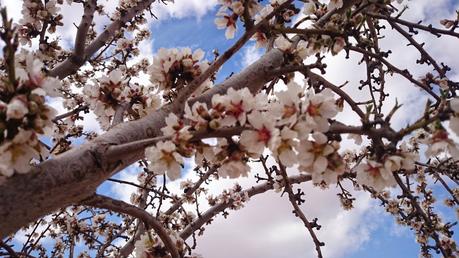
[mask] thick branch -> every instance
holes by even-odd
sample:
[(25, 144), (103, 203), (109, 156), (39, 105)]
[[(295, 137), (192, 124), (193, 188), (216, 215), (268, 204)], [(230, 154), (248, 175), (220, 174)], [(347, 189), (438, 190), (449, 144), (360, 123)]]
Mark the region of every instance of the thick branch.
[(173, 258), (179, 258), (180, 256), (176, 247), (176, 245), (169, 236), (166, 230), (159, 221), (150, 214), (144, 210), (133, 205), (126, 203), (122, 201), (113, 199), (109, 197), (99, 195), (95, 195), (85, 200), (84, 200), (82, 204), (98, 208), (107, 209), (112, 211), (129, 215), (140, 219), (141, 220), (155, 231), (171, 254)]
[(76, 35), (75, 42), (74, 56), (78, 57), (79, 56), (84, 56), (85, 45), (88, 31), (93, 20), (95, 11), (97, 6), (97, 0), (91, 0), (84, 3), (84, 15), (83, 15)]
[[(154, 138), (163, 134), (160, 130), (165, 124), (165, 118), (170, 112), (170, 107), (166, 106), (141, 119), (135, 121), (122, 123), (114, 127), (109, 131), (91, 141), (51, 159), (41, 163), (26, 174), (16, 174), (5, 182), (0, 189), (0, 219), (1, 237), (15, 232), (20, 228), (37, 219), (58, 209), (78, 202), (90, 196), (102, 182), (109, 178), (115, 173), (126, 167), (139, 159), (143, 156), (143, 150), (135, 150), (131, 152), (124, 152), (122, 156), (114, 161), (107, 159), (106, 152), (110, 146)], [(253, 91), (261, 89), (265, 83), (270, 80), (270, 71), (283, 64), (283, 53), (277, 49), (269, 52), (239, 74), (234, 75), (219, 85), (215, 86), (200, 97), (190, 100), (192, 102), (199, 101), (209, 103), (214, 93), (225, 93), (229, 87), (240, 88), (247, 87)]]
[[(15, 232), (21, 228), (43, 216), (63, 207), (78, 203), (92, 195), (100, 184), (117, 172), (121, 170), (143, 157), (143, 150), (136, 150), (125, 154), (115, 161), (107, 159), (106, 152), (110, 146), (154, 138), (162, 135), (160, 130), (165, 124), (165, 117), (172, 111), (169, 105), (164, 107), (141, 119), (135, 121), (122, 123), (114, 127), (109, 131), (89, 142), (37, 165), (28, 174), (16, 174), (5, 182), (0, 189), (0, 218), (1, 238)], [(230, 88), (238, 89), (246, 87), (253, 93), (257, 92), (268, 82), (273, 79), (271, 72), (284, 63), (284, 56), (281, 50), (274, 49), (269, 51), (257, 61), (238, 74), (232, 76), (219, 85), (215, 86), (197, 98), (189, 100), (189, 104), (199, 101), (209, 104), (214, 94), (224, 94)], [(137, 6), (129, 9), (121, 19), (114, 22), (88, 46), (85, 52), (85, 58), (90, 57), (113, 37), (114, 33), (135, 16), (139, 14), (155, 0), (140, 1)], [(70, 57), (50, 72), (52, 76), (63, 78), (77, 71), (83, 63), (74, 63)], [(318, 26), (327, 20), (322, 17)], [(349, 3), (356, 1), (346, 1), (345, 6)]]

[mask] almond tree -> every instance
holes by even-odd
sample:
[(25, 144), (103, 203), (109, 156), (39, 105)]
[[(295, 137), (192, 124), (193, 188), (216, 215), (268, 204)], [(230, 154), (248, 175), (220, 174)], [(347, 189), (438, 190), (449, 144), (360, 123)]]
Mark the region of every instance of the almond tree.
[[(195, 257), (196, 235), (202, 234), (216, 216), (240, 209), (253, 196), (274, 190), (287, 196), (295, 216), (302, 221), (315, 246), (318, 258), (327, 239), (317, 239), (320, 218), (309, 218), (301, 207), (303, 191), (294, 189), (299, 184), (312, 184), (320, 188), (337, 187), (343, 209), (353, 209), (354, 191), (365, 191), (401, 224), (413, 229), (423, 257), (437, 253), (445, 257), (457, 257), (459, 253), (452, 236), (456, 222), (445, 222), (438, 212), (432, 188), (440, 186), (448, 196), (444, 204), (459, 216), (458, 160), (459, 149), (451, 133), (459, 135), (459, 100), (456, 96), (458, 83), (447, 78), (454, 72), (448, 65), (437, 60), (415, 35), (420, 34), (457, 38), (458, 17), (444, 17), (439, 27), (402, 18), (407, 7), (389, 0), (274, 0), (261, 2), (254, 0), (221, 0), (215, 23), (228, 39), (234, 38), (237, 30), (243, 33), (232, 46), (209, 61), (201, 49), (159, 49), (152, 60), (141, 58), (139, 43), (151, 39), (146, 20), (154, 18), (155, 6), (174, 3), (169, 0), (122, 0), (113, 13), (106, 13), (102, 0), (23, 0), (23, 17), (16, 24), (9, 20), (6, 9), (2, 9), (2, 25), (0, 35), (4, 45), (1, 65), (0, 108), (0, 255), (15, 257), (53, 256), (77, 256)], [(389, 100), (387, 78), (398, 75), (409, 85), (429, 96), (427, 102), (418, 104), (415, 122), (400, 128), (393, 127), (392, 119), (403, 103), (387, 108)], [(348, 84), (336, 85), (325, 78), (326, 69), (325, 56), (342, 57), (359, 54), (367, 73), (358, 86), (366, 95), (365, 101), (356, 100)], [(391, 52), (380, 39), (389, 33), (397, 33), (419, 52), (417, 63), (429, 70), (422, 78), (390, 61)], [(215, 80), (220, 68), (251, 40), (266, 52), (256, 62), (219, 83)], [(73, 48), (64, 50), (55, 29), (63, 24), (61, 5), (80, 5), (84, 7)], [(107, 180), (135, 186), (138, 190), (129, 203), (96, 193), (96, 189)], [(220, 196), (210, 196), (205, 189), (223, 178), (256, 177), (258, 184), (246, 189), (236, 184), (232, 189), (223, 189)], [(85, 131), (77, 123), (88, 112), (94, 113), (104, 132), (99, 135)], [(138, 168), (138, 182), (130, 182), (113, 179), (114, 175), (132, 164)], [(359, 125), (352, 125), (335, 117), (346, 108), (350, 108), (359, 118)], [(185, 161), (194, 158), (196, 181), (182, 180)], [(14, 234), (25, 227), (32, 230), (23, 246), (11, 245)], [(68, 112), (59, 115), (49, 104), (50, 97), (62, 100)], [(166, 180), (181, 180), (183, 193), (168, 191)], [(354, 138), (359, 149), (347, 150), (340, 145), (342, 137)], [(100, 31), (94, 21), (95, 16), (108, 16), (111, 22)], [(254, 171), (252, 163), (261, 163), (262, 171)], [(82, 253), (74, 247), (83, 242), (86, 248)], [(83, 144), (75, 144), (72, 139), (86, 139)], [(53, 239), (52, 244), (43, 244), (43, 239)], [(147, 74), (150, 81), (141, 80)]]

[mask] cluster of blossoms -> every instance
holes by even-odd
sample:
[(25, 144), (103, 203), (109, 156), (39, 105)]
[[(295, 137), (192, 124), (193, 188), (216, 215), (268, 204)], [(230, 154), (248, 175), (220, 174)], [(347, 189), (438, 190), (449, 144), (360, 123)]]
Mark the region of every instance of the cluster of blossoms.
[[(196, 164), (202, 164), (203, 160), (220, 165), (218, 172), (220, 176), (234, 178), (247, 175), (250, 169), (247, 164), (248, 158), (257, 158), (264, 153), (265, 149), (269, 149), (275, 158), (288, 168), (300, 163), (300, 170), (314, 175), (315, 182), (336, 183), (339, 174), (345, 172), (341, 157), (337, 152), (340, 145), (336, 142), (330, 142), (324, 133), (329, 130), (329, 119), (335, 116), (339, 111), (333, 94), (330, 90), (326, 89), (316, 93), (311, 90), (304, 94), (304, 88), (293, 82), (287, 85), (288, 89), (277, 93), (274, 99), (268, 101), (267, 95), (260, 93), (254, 96), (247, 88), (236, 90), (229, 88), (226, 95), (214, 95), (209, 109), (206, 104), (198, 102), (186, 107), (184, 118), (180, 119), (172, 113), (166, 120), (166, 127), (162, 129), (165, 136), (171, 136), (171, 141), (160, 142), (146, 150), (146, 156), (151, 162), (152, 170), (159, 173), (167, 172), (169, 178), (174, 179), (178, 178), (183, 160), (180, 156), (190, 157), (195, 154)], [(198, 140), (193, 140), (193, 133), (219, 131), (227, 129), (230, 133), (227, 137), (217, 137), (216, 144), (212, 145)], [(230, 129), (243, 128), (239, 138), (235, 136), (238, 132), (232, 133)]]
[(19, 20), (20, 28), (19, 27), (20, 40), (22, 44), (31, 44), (31, 39), (39, 35), (45, 23), (48, 25), (47, 30), (51, 33), (55, 32), (57, 26), (61, 26), (63, 25), (62, 21), (63, 17), (62, 15), (57, 13), (61, 10), (57, 5), (59, 1), (62, 5), (62, 1), (50, 0), (44, 3), (40, 0), (33, 0), (29, 1), (23, 1), (22, 15), (24, 16)]
[[(225, 95), (214, 95), (209, 108), (207, 104), (198, 102), (186, 106), (183, 118), (170, 114), (162, 131), (169, 139), (146, 149), (146, 157), (151, 163), (149, 168), (157, 174), (166, 173), (171, 180), (179, 178), (184, 162), (183, 157), (189, 158), (194, 156), (197, 164), (208, 162), (219, 165), (218, 174), (222, 177), (236, 178), (248, 175), (250, 168), (246, 162), (252, 158), (257, 159), (268, 149), (274, 158), (286, 167), (298, 166), (299, 171), (311, 174), (313, 183), (320, 185), (337, 183), (341, 175), (350, 170), (340, 151), (339, 141), (329, 139), (328, 134), (331, 119), (338, 113), (340, 109), (332, 91), (324, 88), (321, 92), (307, 91), (296, 83), (290, 82), (285, 91), (276, 92), (274, 98), (270, 99), (263, 93), (254, 95), (246, 88), (237, 90), (230, 88)], [(413, 171), (419, 158), (417, 152), (402, 144), (398, 149), (379, 158), (370, 157), (357, 165), (354, 170), (359, 184), (368, 186), (379, 192), (396, 184), (393, 173), (400, 171)], [(442, 133), (435, 133), (428, 140), (427, 156), (435, 155), (447, 148), (452, 155), (457, 148), (453, 141), (441, 138)], [(205, 142), (194, 136), (216, 132), (215, 140)], [(226, 136), (219, 133), (225, 132)], [(357, 139), (359, 144), (362, 139)]]
[(145, 116), (147, 114), (157, 109), (161, 104), (161, 100), (151, 87), (146, 87), (135, 84), (129, 83), (127, 78), (123, 74), (121, 70), (117, 69), (110, 72), (107, 76), (103, 76), (92, 84), (87, 84), (83, 90), (85, 102), (89, 103), (90, 107), (96, 115), (100, 124), (103, 129), (108, 129), (115, 114), (117, 108), (123, 105), (127, 105), (132, 110), (133, 114), (136, 118)]
[(402, 144), (399, 149), (399, 151), (391, 155), (386, 155), (382, 158), (382, 162), (375, 161), (370, 159), (365, 162), (360, 163), (355, 169), (357, 173), (357, 182), (362, 185), (371, 186), (376, 191), (381, 192), (385, 187), (397, 185), (393, 173), (401, 170), (412, 171), (415, 169), (415, 162), (419, 160), (419, 156), (415, 151), (410, 151), (406, 145)]
[[(217, 14), (217, 18), (215, 19), (215, 23), (218, 29), (225, 29), (225, 36), (228, 40), (233, 38), (237, 29), (237, 21), (240, 19), (245, 22), (246, 14), (248, 15), (250, 19), (254, 18), (255, 25), (264, 21), (269, 14), (273, 16), (267, 23), (271, 24), (275, 23), (280, 24), (290, 22), (292, 17), (299, 12), (293, 5), (287, 7), (280, 13), (273, 13), (275, 9), (286, 2), (286, 0), (271, 0), (269, 4), (263, 7), (258, 3), (260, 1), (250, 0), (220, 0), (219, 2), (221, 6)], [(257, 41), (257, 47), (265, 47), (271, 34), (265, 27), (261, 26), (256, 32), (252, 39)], [(244, 11), (246, 5), (247, 7), (247, 13)]]
[(248, 202), (250, 199), (249, 195), (247, 191), (243, 191), (242, 187), (238, 184), (235, 184), (232, 189), (226, 190), (225, 190), (219, 195), (215, 197), (211, 196), (208, 196), (207, 199), (210, 206), (214, 206), (218, 204), (230, 204), (229, 208), (232, 210), (238, 210), (244, 207), (244, 203)]
[(257, 0), (219, 0), (219, 4), (222, 5), (217, 13), (217, 18), (215, 19), (215, 23), (219, 29), (226, 29), (225, 35), (227, 39), (233, 39), (236, 31), (237, 22), (240, 17), (243, 18), (244, 12), (244, 6), (246, 1), (248, 1), (247, 6), (250, 17), (252, 17), (261, 10), (261, 7)]
[[(432, 157), (442, 155), (447, 155), (451, 157), (455, 160), (459, 160), (459, 148), (456, 143), (449, 137), (449, 133), (444, 127), (440, 121), (436, 121), (432, 124), (430, 124), (429, 132), (421, 132), (416, 136), (416, 140), (420, 143), (425, 144), (427, 147), (425, 151), (425, 157)], [(449, 106), (451, 111), (449, 122), (449, 126), (454, 134), (459, 135), (459, 98), (454, 98), (449, 101)]]
[[(244, 11), (245, 1), (243, 0), (220, 0), (221, 7), (218, 12), (215, 21), (217, 28), (226, 30), (225, 35), (228, 40), (234, 37), (237, 27), (237, 23), (238, 19), (244, 20)], [(304, 48), (308, 48), (310, 53), (315, 52), (319, 52), (328, 47), (334, 55), (341, 51), (345, 45), (345, 39), (341, 37), (331, 37), (327, 35), (318, 35), (308, 38), (307, 43), (303, 40)], [(254, 17), (255, 24), (263, 22), (269, 14), (273, 14), (276, 8), (287, 1), (285, 0), (271, 0), (270, 3), (263, 7), (256, 1), (252, 0), (246, 0), (250, 2), (247, 4), (249, 17)], [(343, 4), (343, 0), (331, 0), (328, 5), (322, 4), (312, 1), (306, 2), (303, 9), (305, 15), (309, 16), (316, 19), (322, 16), (329, 10), (342, 8)], [(291, 22), (291, 18), (299, 12), (293, 5), (287, 7), (279, 14), (274, 14), (272, 18), (266, 23), (271, 25), (280, 24)], [(252, 39), (256, 41), (257, 47), (266, 47), (269, 38), (273, 36), (271, 31), (262, 26), (256, 32)], [(323, 27), (330, 30), (340, 31), (346, 21), (345, 17), (340, 15), (336, 15)], [(358, 25), (362, 20), (362, 15), (356, 15), (350, 22), (354, 25)]]
[(15, 173), (25, 173), (29, 171), (30, 159), (40, 160), (41, 155), (46, 156), (46, 150), (38, 140), (38, 134), (51, 134), (53, 125), (52, 120), (57, 112), (45, 102), (45, 96), (59, 96), (60, 81), (54, 78), (46, 76), (42, 71), (43, 63), (35, 58), (32, 54), (23, 52), (16, 57), (15, 81), (11, 82), (6, 78), (2, 79), (3, 83), (0, 87), (0, 178), (3, 176), (7, 177), (11, 176)]
[[(193, 52), (190, 48), (176, 49), (170, 49), (160, 48), (153, 60), (153, 64), (148, 69), (148, 74), (149, 72), (151, 82), (161, 90), (167, 98), (173, 98), (176, 93), (181, 89), (186, 86), (205, 71), (209, 67), (209, 63), (205, 60), (203, 60), (205, 53), (200, 49), (198, 49)], [(196, 95), (208, 88), (212, 86), (212, 82), (208, 78), (195, 92)]]
[[(307, 44), (309, 51), (313, 53), (330, 51), (334, 55), (338, 54), (346, 45), (346, 39), (342, 36), (334, 36), (323, 34), (316, 35), (312, 35), (308, 37)], [(336, 14), (325, 24), (324, 29), (338, 33), (342, 31), (344, 27), (354, 27), (356, 28), (360, 26), (364, 20), (363, 16), (360, 14), (355, 15), (350, 18), (343, 15)], [(316, 19), (327, 13), (327, 8), (324, 6), (317, 6), (314, 2), (310, 2), (305, 4), (303, 11), (304, 14), (312, 19)], [(334, 5), (334, 1), (330, 1), (328, 9), (333, 8), (341, 8), (342, 2)]]
[[(146, 231), (135, 244), (135, 258), (167, 258), (171, 257), (168, 251), (160, 237), (152, 231)], [(176, 246), (177, 251), (182, 254), (185, 253), (185, 244), (182, 238), (174, 231), (170, 231), (168, 235)], [(202, 256), (197, 254), (186, 255), (182, 257), (189, 258), (201, 258)]]

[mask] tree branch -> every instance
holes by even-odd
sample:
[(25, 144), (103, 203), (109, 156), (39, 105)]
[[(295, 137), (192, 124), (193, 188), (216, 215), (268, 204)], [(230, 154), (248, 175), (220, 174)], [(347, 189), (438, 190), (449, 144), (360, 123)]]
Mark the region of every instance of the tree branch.
[(97, 4), (97, 0), (90, 0), (83, 3), (84, 7), (84, 15), (83, 15), (79, 26), (77, 32), (75, 40), (75, 46), (74, 53), (73, 51), (75, 57), (83, 57), (85, 49), (87, 34), (94, 17), (94, 14), (96, 10)]
[(322, 258), (323, 256), (321, 250), (321, 246), (323, 246), (323, 243), (319, 241), (313, 229), (312, 225), (308, 220), (305, 215), (302, 211), (297, 203), (296, 199), (291, 186), (290, 181), (286, 172), (285, 167), (281, 164), (279, 164), (282, 177), (283, 177), (284, 181), (285, 190), (288, 194), (289, 200), (292, 205), (293, 206), (295, 215), (300, 218), (303, 223), (307, 229), (313, 240), (318, 256), (318, 258)]
[[(180, 237), (181, 237), (185, 240), (192, 235), (192, 233), (200, 228), (205, 224), (212, 218), (232, 205), (233, 200), (232, 199), (227, 202), (221, 203), (214, 206), (209, 209), (205, 212), (198, 218), (190, 224), (180, 233)], [(267, 183), (260, 184), (252, 187), (244, 191), (251, 197), (255, 195), (260, 194), (273, 189), (272, 183), (266, 182)], [(289, 178), (290, 182), (294, 184), (298, 184), (304, 182), (309, 181), (312, 179), (310, 175), (300, 174), (302, 175), (293, 176)]]
[(49, 72), (49, 76), (56, 77), (62, 79), (74, 73), (92, 56), (101, 48), (110, 41), (111, 38), (115, 36), (115, 33), (121, 29), (127, 22), (131, 20), (136, 16), (140, 14), (156, 0), (146, 0), (144, 1), (138, 2), (136, 6), (129, 9), (126, 12), (119, 20), (114, 21), (95, 39), (87, 46), (82, 56), (78, 56), (72, 55), (63, 62), (59, 64), (55, 67)]
[(89, 198), (85, 200), (83, 200), (82, 204), (98, 208), (107, 209), (112, 211), (129, 215), (137, 218), (141, 220), (155, 231), (171, 254), (173, 258), (180, 258), (176, 245), (169, 236), (166, 230), (159, 221), (146, 211), (135, 206), (124, 202), (119, 200), (112, 199), (112, 198), (100, 195), (94, 195)]
[[(39, 218), (60, 208), (77, 203), (93, 194), (100, 184), (112, 175), (136, 161), (143, 156), (143, 150), (137, 150), (130, 153), (125, 153), (116, 160), (108, 160), (106, 154), (107, 149), (111, 146), (153, 138), (162, 135), (161, 128), (165, 126), (165, 118), (170, 112), (170, 106), (166, 106), (136, 121), (122, 123), (103, 134), (93, 140), (44, 162), (32, 168), (28, 174), (16, 174), (12, 177), (7, 179), (0, 189), (0, 218), (1, 238), (16, 231), (21, 227)], [(278, 50), (272, 50), (238, 74), (234, 75), (219, 85), (215, 86), (210, 90), (198, 97), (189, 101), (193, 103), (198, 101), (210, 103), (212, 96), (217, 93), (226, 92), (228, 88), (238, 88), (247, 87), (252, 90), (259, 90), (270, 78), (270, 71), (283, 64), (283, 53)]]

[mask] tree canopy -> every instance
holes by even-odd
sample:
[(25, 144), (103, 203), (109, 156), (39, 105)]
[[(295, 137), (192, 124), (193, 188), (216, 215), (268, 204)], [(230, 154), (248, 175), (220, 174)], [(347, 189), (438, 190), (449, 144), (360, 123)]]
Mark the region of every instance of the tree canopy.
[[(314, 245), (316, 257), (328, 257), (323, 250), (328, 240), (320, 238), (321, 218), (309, 217), (304, 184), (321, 190), (335, 189), (342, 210), (353, 210), (358, 195), (364, 194), (376, 200), (383, 211), (393, 216), (396, 223), (411, 230), (419, 247), (421, 257), (457, 257), (459, 253), (454, 234), (459, 214), (459, 108), (457, 64), (444, 61), (439, 53), (454, 55), (459, 37), (459, 12), (446, 12), (450, 15), (434, 21), (424, 21), (406, 14), (417, 1), (367, 0), (215, 0), (216, 14), (213, 24), (229, 42), (229, 47), (213, 46), (214, 51), (208, 52), (196, 47), (169, 48), (162, 45), (152, 54), (142, 45), (155, 39), (149, 28), (159, 9), (181, 4), (179, 0), (121, 0), (114, 5), (112, 1), (92, 0), (22, 0), (21, 17), (14, 17), (2, 6), (0, 35), (3, 51), (0, 66), (0, 256), (21, 257), (202, 257), (194, 251), (200, 244), (199, 238), (218, 216), (236, 216), (252, 197), (273, 191), (285, 200)], [(251, 43), (260, 54), (248, 65), (225, 74), (222, 69)], [(136, 191), (126, 202), (102, 190), (107, 182), (135, 187)], [(116, 176), (129, 168), (135, 171), (136, 179), (124, 180)], [(93, 116), (100, 130), (90, 130), (82, 124)], [(64, 10), (78, 10), (76, 23), (64, 14)], [(20, 246), (16, 240), (21, 232), (27, 232)], [(339, 70), (331, 71), (334, 61), (342, 64)], [(415, 52), (415, 60), (408, 59), (408, 51)], [(347, 81), (350, 72), (357, 81)], [(72, 43), (65, 39), (70, 32)], [(55, 103), (64, 106), (56, 111)]]

